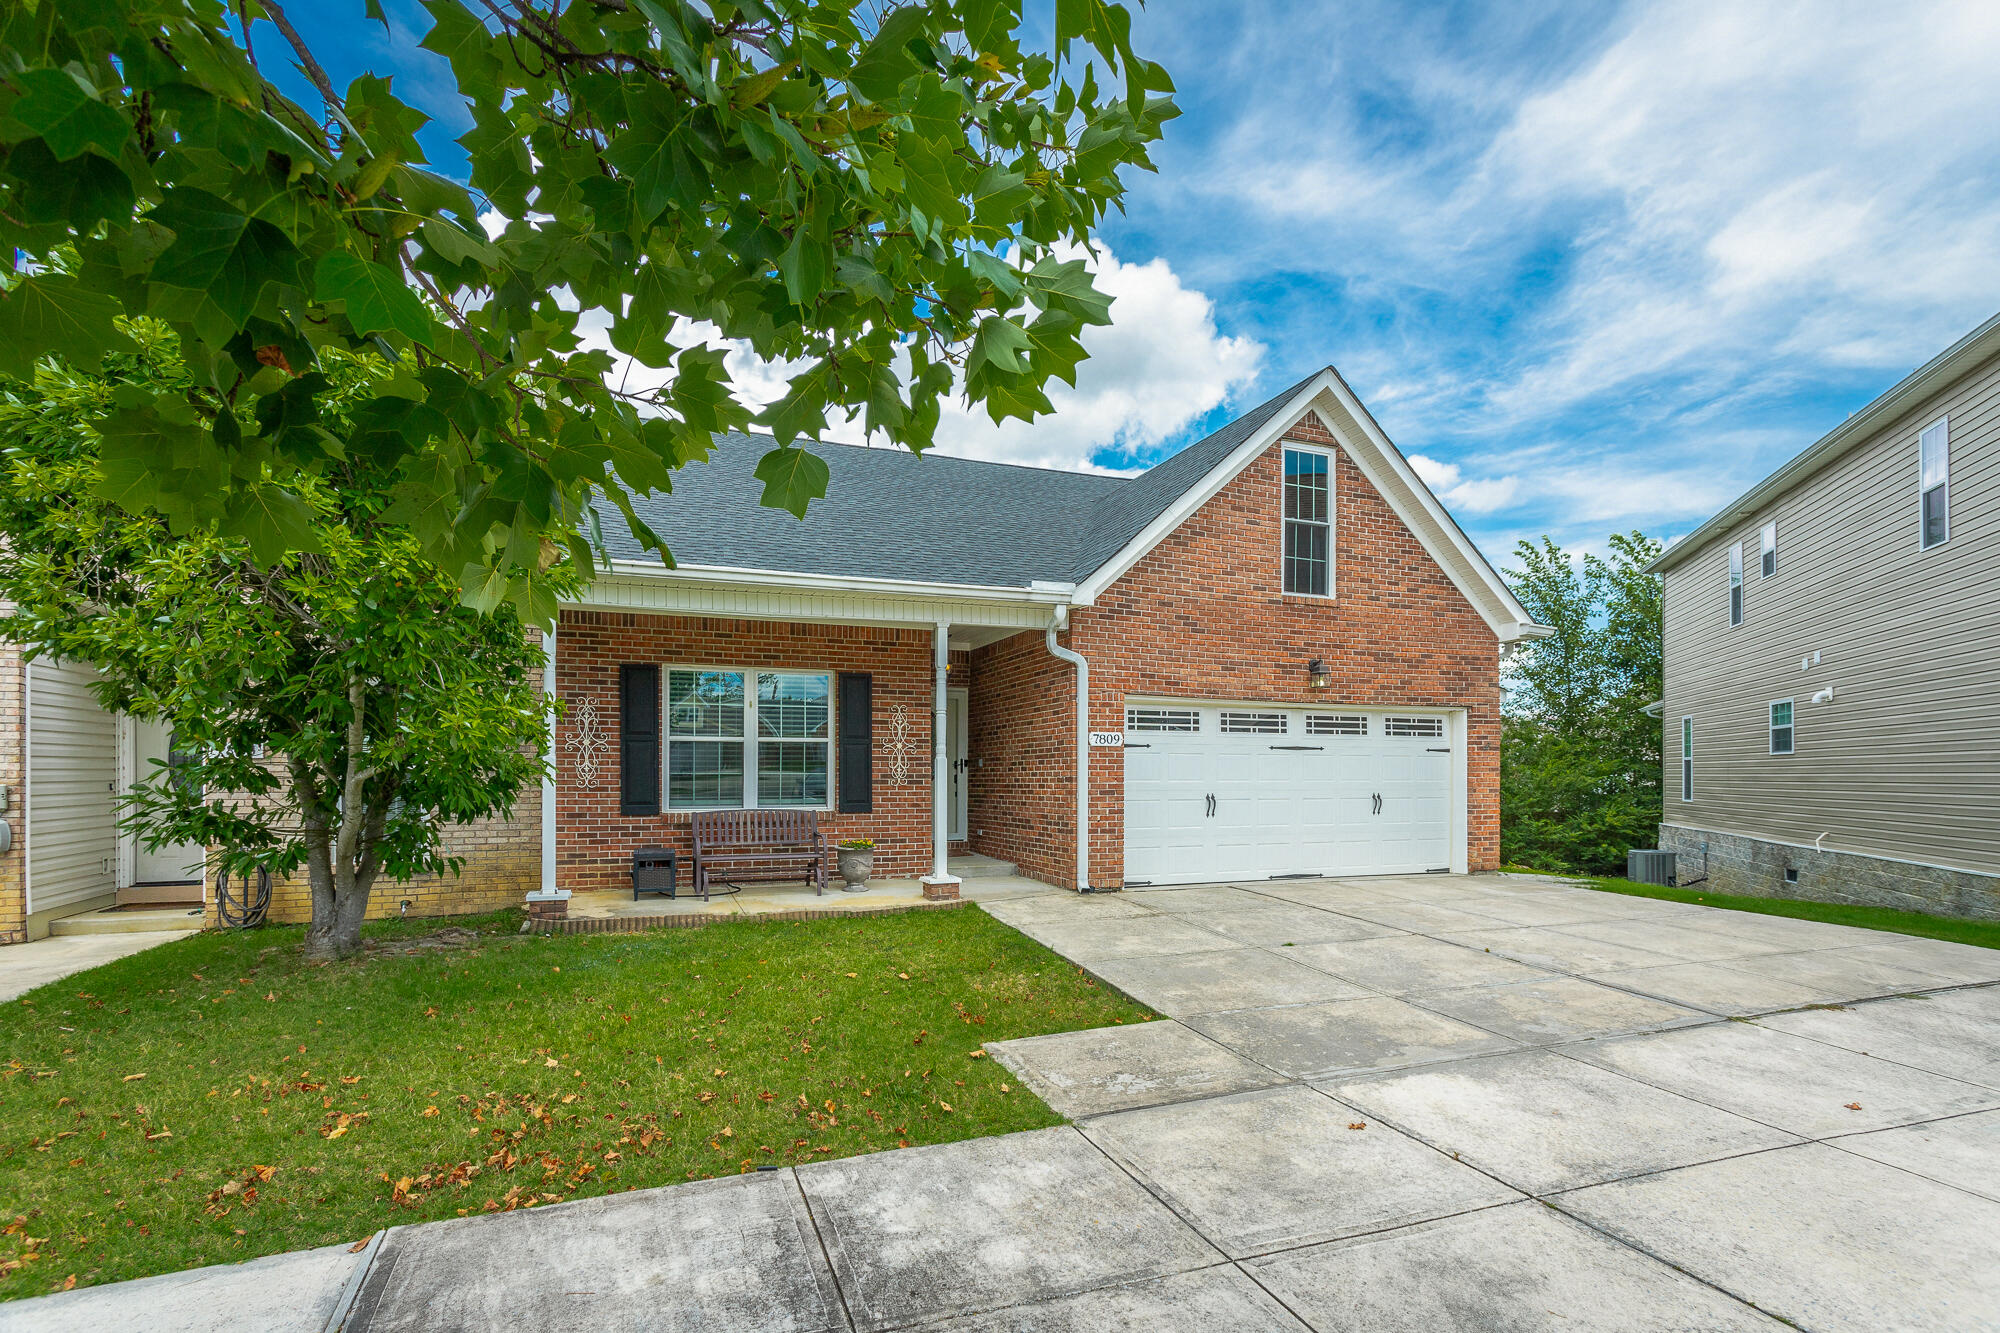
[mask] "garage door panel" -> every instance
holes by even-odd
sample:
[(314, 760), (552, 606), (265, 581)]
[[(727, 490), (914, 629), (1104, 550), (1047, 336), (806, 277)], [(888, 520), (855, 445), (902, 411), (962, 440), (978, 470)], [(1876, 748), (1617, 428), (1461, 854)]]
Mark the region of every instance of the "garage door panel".
[[(1310, 710), (1257, 709), (1258, 734), (1220, 729), (1225, 711), (1240, 728), (1250, 721), (1220, 706), (1175, 705), (1180, 718), (1198, 717), (1197, 731), (1170, 733), (1129, 731), (1126, 758), (1126, 879), (1138, 883), (1187, 883), (1298, 874), (1412, 873), (1449, 866), (1453, 809), (1451, 756), (1437, 736), (1385, 734), (1384, 714), (1366, 715), (1366, 735), (1327, 734), (1325, 725), (1307, 726)], [(1408, 732), (1415, 714), (1396, 713), (1396, 731)], [(1339, 725), (1360, 725), (1350, 714)]]

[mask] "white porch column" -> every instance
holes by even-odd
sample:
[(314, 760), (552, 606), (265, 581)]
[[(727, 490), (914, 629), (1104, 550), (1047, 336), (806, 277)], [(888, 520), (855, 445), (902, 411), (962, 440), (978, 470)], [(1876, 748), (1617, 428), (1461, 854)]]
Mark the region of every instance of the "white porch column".
[(556, 768), (558, 751), (554, 723), (554, 711), (556, 695), (556, 632), (553, 625), (542, 634), (545, 659), (543, 677), (545, 708), (550, 709), (551, 723), (548, 763), (542, 781), (540, 868), (541, 891), (552, 892), (556, 889), (557, 862), (556, 853)]
[(934, 714), (932, 807), (933, 870), (921, 880), (924, 896), (933, 899), (957, 897), (961, 881), (948, 872), (948, 818), (950, 802), (948, 740), (948, 707), (949, 625), (941, 621), (933, 625)]

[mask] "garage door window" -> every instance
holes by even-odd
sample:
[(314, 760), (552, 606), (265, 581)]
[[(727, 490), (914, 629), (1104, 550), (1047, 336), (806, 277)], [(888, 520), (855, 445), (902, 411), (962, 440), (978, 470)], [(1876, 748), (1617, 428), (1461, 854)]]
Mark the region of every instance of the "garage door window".
[(1200, 715), (1196, 709), (1129, 708), (1127, 714), (1127, 731), (1197, 733), (1200, 729)]
[(1364, 715), (1339, 715), (1309, 714), (1306, 718), (1306, 732), (1310, 735), (1331, 735), (1364, 736), (1368, 735), (1368, 718)]
[(1384, 735), (1395, 737), (1440, 738), (1445, 734), (1443, 720), (1439, 718), (1402, 717), (1386, 717), (1384, 721)]
[(1220, 729), (1224, 734), (1258, 734), (1262, 735), (1285, 734), (1287, 730), (1287, 718), (1285, 714), (1273, 712), (1247, 712), (1225, 711), (1221, 714)]

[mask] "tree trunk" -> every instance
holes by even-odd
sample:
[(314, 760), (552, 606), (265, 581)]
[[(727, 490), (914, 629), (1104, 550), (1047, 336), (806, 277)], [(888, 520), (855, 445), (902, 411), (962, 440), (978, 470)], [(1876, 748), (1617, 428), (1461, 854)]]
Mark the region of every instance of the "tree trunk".
[(380, 835), (384, 812), (370, 810), (365, 786), (375, 771), (364, 765), (366, 691), (364, 681), (354, 677), (348, 682), (349, 716), (344, 773), (337, 776), (341, 795), (330, 822), (324, 796), (326, 786), (298, 760), (293, 763), (294, 784), (305, 816), (304, 829), (311, 880), (313, 916), (306, 936), (305, 953), (310, 961), (331, 961), (351, 956), (361, 949), (361, 931), (376, 874), (375, 844)]

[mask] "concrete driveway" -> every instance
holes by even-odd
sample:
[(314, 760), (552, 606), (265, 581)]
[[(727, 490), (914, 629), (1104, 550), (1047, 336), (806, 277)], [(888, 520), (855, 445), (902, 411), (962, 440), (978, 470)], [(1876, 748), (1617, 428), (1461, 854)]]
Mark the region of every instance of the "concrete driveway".
[(389, 1231), (358, 1252), (335, 1248), (0, 1306), (0, 1328), (100, 1329), (143, 1310), (143, 1328), (213, 1328), (216, 1309), (253, 1310), (265, 1329), (427, 1329), (1030, 1330), (1667, 1330), (2000, 1328), (2000, 986), (2000, 952), (1593, 892), (1545, 879), (1486, 876), (1270, 883), (1084, 897), (1053, 893), (984, 907), (1167, 1015), (1155, 1023), (994, 1044), (992, 1052), (1076, 1125)]

